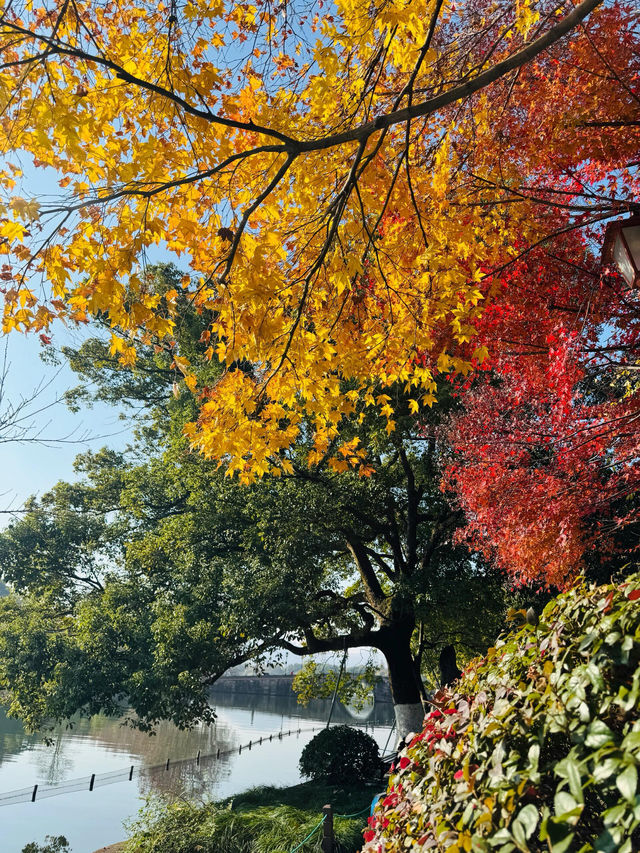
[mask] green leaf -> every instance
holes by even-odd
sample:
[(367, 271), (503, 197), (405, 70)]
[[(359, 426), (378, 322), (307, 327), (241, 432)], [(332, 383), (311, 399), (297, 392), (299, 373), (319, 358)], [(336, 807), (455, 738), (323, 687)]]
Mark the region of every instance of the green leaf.
[(584, 651), (594, 642), (598, 635), (596, 632), (589, 632), (582, 640), (579, 646), (579, 651)]
[(617, 758), (607, 758), (597, 763), (593, 770), (593, 778), (594, 782), (599, 783), (609, 778), (616, 773), (620, 765), (620, 760)]
[(593, 850), (594, 848), (595, 853), (617, 853), (618, 849), (618, 840), (610, 833), (608, 829), (607, 829), (597, 838)]
[[(636, 729), (629, 732), (624, 738), (622, 742), (622, 748), (628, 750), (640, 750), (640, 729)], [(638, 723), (635, 724), (638, 726)]]
[(594, 853), (618, 853), (620, 845), (619, 833), (606, 829), (597, 839), (594, 846)]
[(557, 791), (554, 800), (554, 809), (556, 814), (555, 821), (575, 825), (578, 821), (583, 808), (583, 804), (577, 802), (569, 792), (565, 791)]
[(574, 833), (569, 827), (564, 824), (555, 824), (550, 820), (547, 825), (547, 832), (549, 848), (552, 853), (566, 853), (570, 848), (574, 837)]
[(468, 803), (462, 815), (461, 821), (463, 826), (468, 824), (473, 816), (476, 803), (472, 798)]
[(576, 801), (580, 803), (584, 802), (581, 776), (578, 764), (573, 757), (569, 756), (557, 764), (555, 769), (555, 773), (562, 778), (567, 779), (571, 793)]
[(523, 825), (514, 820), (510, 827), (513, 837), (519, 850), (527, 853), (527, 841)]
[(495, 847), (501, 844), (512, 842), (512, 837), (510, 831), (505, 827), (503, 827), (490, 836), (489, 840), (492, 846)]
[(514, 824), (520, 824), (523, 828), (525, 839), (529, 839), (535, 830), (539, 819), (538, 809), (532, 804), (528, 804), (521, 809), (515, 819)]
[(604, 689), (605, 684), (600, 669), (592, 659), (586, 666), (586, 671), (593, 687), (598, 692)]
[(619, 803), (613, 807), (604, 811), (602, 815), (605, 826), (609, 827), (611, 831), (622, 819), (627, 809), (624, 803)]
[(585, 739), (585, 745), (589, 747), (598, 748), (614, 740), (614, 735), (610, 728), (602, 720), (594, 720), (589, 726), (587, 730), (587, 735)]
[(542, 806), (541, 815), (541, 822), (539, 836), (540, 841), (546, 841), (549, 836), (548, 829), (551, 822), (550, 813), (548, 806)]
[(616, 779), (616, 784), (620, 792), (625, 799), (631, 802), (635, 802), (635, 795), (638, 781), (636, 765), (629, 765)]

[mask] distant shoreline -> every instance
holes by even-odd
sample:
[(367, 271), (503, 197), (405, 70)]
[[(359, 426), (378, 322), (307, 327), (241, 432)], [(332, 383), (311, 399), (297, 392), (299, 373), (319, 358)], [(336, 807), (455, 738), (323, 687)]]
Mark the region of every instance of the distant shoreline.
[[(210, 690), (211, 694), (232, 693), (279, 696), (293, 696), (292, 685), (294, 674), (276, 674), (266, 673), (262, 675), (227, 675), (223, 676), (211, 685)], [(385, 703), (392, 702), (392, 698), (388, 678), (383, 678), (374, 688), (374, 698), (377, 703)]]

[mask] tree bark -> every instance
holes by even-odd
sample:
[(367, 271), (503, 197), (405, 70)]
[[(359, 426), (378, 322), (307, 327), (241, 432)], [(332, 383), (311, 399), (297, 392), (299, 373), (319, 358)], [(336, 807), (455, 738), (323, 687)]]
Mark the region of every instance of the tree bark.
[(422, 701), (422, 685), (411, 651), (411, 638), (416, 625), (412, 605), (398, 601), (392, 602), (387, 601), (388, 612), (378, 630), (366, 630), (362, 633), (324, 638), (317, 638), (310, 627), (305, 632), (305, 641), (303, 645), (297, 645), (283, 638), (278, 641), (282, 648), (300, 656), (363, 647), (377, 648), (384, 656), (388, 666), (390, 686), (394, 705), (398, 735), (403, 738), (410, 732), (422, 731), (424, 712)]
[(388, 666), (390, 685), (396, 719), (396, 727), (398, 736), (403, 739), (411, 732), (419, 733), (423, 726), (424, 711), (421, 698), (421, 691), (410, 646), (414, 625), (412, 618), (401, 622), (390, 623), (382, 627), (378, 633), (378, 647), (385, 657)]

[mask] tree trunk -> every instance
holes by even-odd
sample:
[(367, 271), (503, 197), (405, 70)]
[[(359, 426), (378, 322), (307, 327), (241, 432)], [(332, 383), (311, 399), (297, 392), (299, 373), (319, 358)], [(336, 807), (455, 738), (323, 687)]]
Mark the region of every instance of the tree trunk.
[(384, 655), (388, 665), (390, 685), (395, 711), (397, 734), (403, 740), (410, 732), (419, 733), (423, 726), (424, 711), (421, 699), (421, 692), (411, 652), (410, 642), (414, 627), (412, 621), (403, 623), (390, 623), (380, 629), (378, 647)]

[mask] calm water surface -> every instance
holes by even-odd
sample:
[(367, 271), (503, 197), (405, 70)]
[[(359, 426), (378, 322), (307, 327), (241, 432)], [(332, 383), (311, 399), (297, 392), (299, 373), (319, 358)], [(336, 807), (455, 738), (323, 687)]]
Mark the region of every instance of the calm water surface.
[[(301, 750), (313, 735), (305, 732), (237, 753), (237, 746), (271, 733), (326, 724), (330, 703), (314, 701), (305, 709), (297, 705), (295, 697), (231, 696), (216, 694), (213, 702), (219, 715), (216, 724), (182, 732), (169, 724), (162, 724), (154, 738), (123, 725), (121, 721), (99, 716), (77, 722), (73, 728), (55, 733), (53, 745), (47, 746), (38, 737), (26, 735), (19, 723), (0, 712), (0, 792), (40, 785), (57, 784), (81, 777), (121, 770), (129, 766), (146, 767), (193, 756), (232, 749), (236, 752), (197, 769), (193, 764), (101, 787), (0, 808), (0, 853), (19, 853), (28, 841), (43, 841), (45, 835), (66, 835), (74, 853), (90, 853), (100, 847), (127, 837), (123, 822), (135, 816), (149, 794), (159, 793), (171, 796), (187, 796), (198, 801), (222, 798), (260, 784), (290, 785), (300, 781), (297, 765)], [(339, 705), (333, 712), (333, 721), (364, 725), (383, 748), (388, 738), (392, 717), (391, 705), (382, 703), (355, 716)]]

